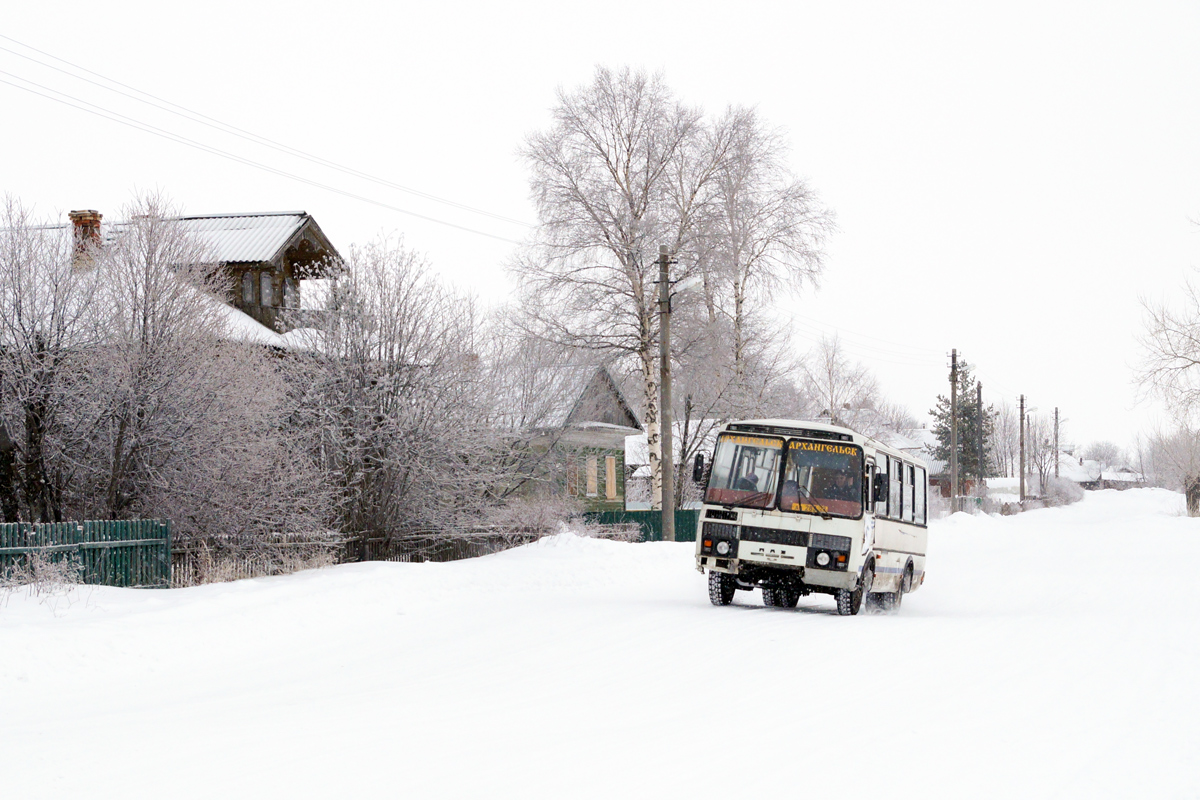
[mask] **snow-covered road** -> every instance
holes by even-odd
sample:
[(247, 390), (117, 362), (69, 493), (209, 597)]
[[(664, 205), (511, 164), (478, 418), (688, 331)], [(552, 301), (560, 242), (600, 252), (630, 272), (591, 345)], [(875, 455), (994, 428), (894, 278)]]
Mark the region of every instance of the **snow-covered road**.
[(830, 597), (805, 598), (798, 610), (764, 609), (758, 594), (738, 593), (734, 607), (712, 608), (687, 544), (621, 544), (563, 535), (495, 556), (447, 564), (364, 564), (185, 590), (82, 589), (57, 605), (16, 595), (0, 611), (0, 796), (7, 798), (323, 797), (822, 797), (880, 795), (887, 798), (1200, 797), (1200, 591), (1192, 584), (1200, 554), (1200, 520), (1183, 518), (1181, 496), (1159, 490), (1091, 493), (1082, 504), (1006, 518), (958, 516), (932, 525), (927, 581), (896, 616), (836, 617)]

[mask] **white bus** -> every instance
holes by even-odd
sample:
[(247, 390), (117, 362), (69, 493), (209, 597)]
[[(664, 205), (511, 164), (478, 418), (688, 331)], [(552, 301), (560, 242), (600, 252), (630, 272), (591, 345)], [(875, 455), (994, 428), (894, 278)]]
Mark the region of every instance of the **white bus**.
[[(801, 596), (819, 592), (835, 596), (839, 615), (856, 615), (865, 604), (885, 610), (897, 610), (905, 593), (915, 591), (924, 581), (927, 537), (927, 478), (925, 466), (914, 458), (850, 429), (816, 422), (770, 419), (734, 422), (722, 427), (714, 448), (696, 538), (697, 570), (708, 571), (710, 602), (728, 606), (737, 591), (760, 588), (765, 606), (795, 607)], [(703, 481), (703, 457), (697, 457), (694, 478)]]

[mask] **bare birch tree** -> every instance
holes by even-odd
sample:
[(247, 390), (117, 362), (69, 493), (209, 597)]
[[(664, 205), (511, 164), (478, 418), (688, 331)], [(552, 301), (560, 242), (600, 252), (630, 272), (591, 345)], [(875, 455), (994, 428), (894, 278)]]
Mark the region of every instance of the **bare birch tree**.
[(792, 175), (786, 164), (787, 148), (782, 136), (767, 129), (754, 110), (732, 107), (714, 126), (716, 138), (727, 141), (714, 182), (703, 225), (705, 296), (710, 318), (723, 308), (731, 323), (734, 368), (739, 381), (745, 376), (750, 336), (748, 321), (754, 301), (761, 302), (780, 290), (794, 295), (806, 284), (815, 285), (824, 267), (823, 241), (833, 227), (832, 214), (821, 206), (809, 185)]
[(1017, 475), (1020, 443), (1020, 417), (1018, 409), (1006, 400), (1001, 400), (996, 406), (996, 414), (993, 421), (991, 458), (994, 474), (1012, 478)]
[(874, 417), (875, 408), (881, 400), (878, 382), (866, 366), (851, 361), (842, 348), (839, 339), (835, 336), (831, 338), (824, 337), (810, 352), (803, 363), (802, 374), (805, 389), (822, 409), (822, 413), (828, 413), (833, 423), (853, 428)]
[(1185, 282), (1176, 302), (1154, 302), (1144, 299), (1142, 303), (1145, 314), (1144, 331), (1140, 339), (1143, 350), (1143, 358), (1137, 377), (1144, 392), (1158, 397), (1178, 419), (1190, 421), (1200, 412), (1200, 287), (1190, 279)]
[(622, 357), (634, 358), (641, 376), (643, 416), (649, 443), (655, 507), (661, 504), (660, 441), (658, 405), (656, 261), (659, 245), (673, 246), (677, 254), (692, 237), (705, 186), (720, 159), (702, 144), (706, 135), (700, 112), (677, 101), (660, 77), (626, 69), (618, 72), (599, 67), (591, 83), (573, 92), (559, 90), (552, 127), (529, 137), (522, 154), (531, 171), (531, 189), (541, 223), (530, 249), (516, 263), (527, 307), (541, 334), (556, 341), (601, 353), (606, 360)]

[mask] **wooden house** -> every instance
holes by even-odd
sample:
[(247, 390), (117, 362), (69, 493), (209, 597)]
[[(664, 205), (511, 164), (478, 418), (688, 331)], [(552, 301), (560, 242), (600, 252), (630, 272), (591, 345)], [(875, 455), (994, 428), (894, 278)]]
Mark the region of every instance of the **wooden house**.
[(530, 451), (543, 457), (546, 468), (544, 484), (552, 493), (576, 498), (587, 511), (623, 510), (625, 502), (625, 437), (641, 433), (641, 423), (607, 368), (592, 366), (560, 366), (534, 370), (527, 376), (516, 400), (522, 409), (523, 418), (517, 426), (528, 436)]
[[(222, 266), (228, 277), (228, 298), (232, 307), (267, 329), (253, 339), (281, 346), (268, 335), (287, 331), (285, 309), (301, 309), (301, 280), (333, 277), (340, 268), (341, 257), (312, 217), (303, 211), (180, 216), (171, 220), (204, 247), (208, 258)], [(76, 242), (101, 242), (101, 214), (93, 209), (69, 212)]]

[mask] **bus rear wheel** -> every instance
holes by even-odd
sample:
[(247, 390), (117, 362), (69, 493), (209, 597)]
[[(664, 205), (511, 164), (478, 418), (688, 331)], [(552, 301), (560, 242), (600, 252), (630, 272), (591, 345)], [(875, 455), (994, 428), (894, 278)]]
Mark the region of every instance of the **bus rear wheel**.
[(736, 579), (732, 575), (710, 570), (708, 584), (710, 602), (714, 605), (721, 606), (728, 605), (732, 602), (736, 588)]
[(783, 604), (778, 601), (777, 590), (769, 587), (764, 586), (761, 588), (764, 606), (769, 607), (775, 607)]
[(797, 607), (800, 594), (800, 590), (793, 588), (780, 588), (775, 590), (774, 597), (775, 605), (780, 607), (793, 608)]

